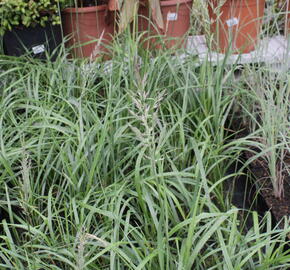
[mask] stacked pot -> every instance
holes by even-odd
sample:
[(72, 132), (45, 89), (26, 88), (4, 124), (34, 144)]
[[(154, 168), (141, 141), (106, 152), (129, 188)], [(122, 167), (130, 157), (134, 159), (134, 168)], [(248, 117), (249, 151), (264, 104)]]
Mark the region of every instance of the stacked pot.
[(111, 19), (112, 14), (108, 10), (108, 5), (101, 5), (99, 6), (80, 7), (72, 8), (67, 8), (63, 10), (63, 16), (62, 14), (64, 36), (68, 38), (67, 46), (72, 49), (71, 54), (72, 57), (81, 58), (95, 58), (102, 53), (106, 51), (106, 46), (112, 41), (114, 33), (114, 21), (112, 17)]
[[(108, 5), (100, 5), (100, 6), (69, 8), (64, 9), (62, 13), (64, 34), (68, 39), (67, 46), (71, 48), (71, 57), (77, 57), (94, 58), (107, 51), (107, 46), (111, 43), (116, 30), (116, 13), (109, 11)], [(150, 46), (150, 48), (160, 49), (164, 43), (166, 48), (179, 47), (184, 46), (186, 39), (186, 35), (190, 27), (190, 16), (192, 4), (192, 0), (172, 0), (168, 1), (160, 0), (160, 6), (164, 24), (164, 29), (158, 28), (152, 19), (151, 15), (151, 11), (148, 5), (148, 1), (140, 1), (138, 21), (138, 28), (139, 32), (146, 32), (145, 36), (149, 39), (154, 36), (159, 35), (163, 37), (157, 42), (157, 38), (153, 38), (149, 41), (155, 46)], [(111, 11), (118, 8), (115, 7), (117, 1), (109, 1)], [(146, 42), (143, 44), (150, 44)]]
[[(265, 0), (208, 0), (208, 5), (209, 15), (211, 19), (211, 30), (214, 35), (214, 41), (211, 49), (223, 53), (229, 50), (233, 53), (247, 53), (253, 51), (258, 42), (264, 12)], [(89, 57), (94, 58), (102, 52), (106, 52), (106, 46), (112, 41), (115, 31), (115, 13), (109, 11), (108, 5), (79, 8), (68, 8), (63, 11), (63, 18), (64, 32), (65, 36), (71, 37), (67, 44), (73, 48), (72, 55), (76, 57)], [(154, 17), (154, 10), (151, 8), (148, 0), (139, 0), (138, 22), (138, 31), (142, 33), (143, 46), (147, 49), (178, 48), (186, 45), (186, 35), (190, 27), (190, 21), (191, 9), (193, 0), (160, 0), (160, 7), (164, 26), (160, 27)], [(114, 0), (109, 0), (110, 10), (119, 10), (118, 1)]]
[[(62, 12), (63, 33), (66, 39), (66, 44), (71, 50), (70, 57), (93, 59), (104, 53), (108, 52), (108, 47), (117, 31), (118, 24), (116, 23), (122, 14), (131, 13), (132, 17), (128, 21), (129, 23), (136, 14), (132, 11), (134, 7), (129, 6), (127, 0), (104, 0), (100, 2), (107, 4), (87, 6), (95, 0), (79, 0), (79, 7), (65, 8)], [(213, 50), (224, 53), (229, 50), (233, 53), (247, 53), (253, 50), (258, 42), (264, 12), (265, 0), (203, 0), (208, 2), (208, 9), (211, 22), (211, 31), (214, 35)], [(186, 37), (190, 27), (190, 19), (193, 0), (134, 0), (138, 7), (137, 31), (142, 34), (143, 46), (147, 49), (163, 49), (179, 48), (186, 45)], [(54, 26), (58, 22), (55, 10), (44, 14), (54, 14), (54, 20), (45, 27), (23, 27), (21, 23), (11, 32), (7, 32), (4, 37), (4, 50), (11, 55), (23, 55), (27, 47), (36, 57), (45, 58), (47, 53), (51, 54), (61, 42), (61, 30), (59, 26)], [(286, 0), (288, 13), (285, 33), (290, 31), (290, 1)], [(53, 3), (62, 3), (66, 0), (49, 0)], [(123, 1), (124, 13), (118, 5)], [(48, 36), (52, 36), (47, 43)], [(89, 3), (85, 6), (81, 6), (85, 3)]]

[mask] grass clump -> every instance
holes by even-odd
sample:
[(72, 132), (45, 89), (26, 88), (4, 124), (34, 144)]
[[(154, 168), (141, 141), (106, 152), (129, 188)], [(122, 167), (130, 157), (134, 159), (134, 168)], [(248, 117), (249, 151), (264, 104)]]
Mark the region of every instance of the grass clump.
[(252, 159), (259, 159), (265, 167), (269, 169), (269, 177), (273, 187), (273, 192), (274, 196), (280, 199), (284, 196), (284, 182), (285, 178), (289, 173), (289, 165), (287, 161), (289, 154), (289, 97), (290, 91), (289, 76), (287, 73), (275, 74), (266, 66), (260, 67), (259, 72), (249, 75), (249, 70), (244, 72), (247, 77), (247, 92), (244, 96), (246, 97), (243, 102), (243, 106), (245, 115), (249, 124), (249, 132), (255, 132), (255, 139), (252, 148), (256, 154)]
[(234, 87), (233, 69), (226, 71), (224, 65), (214, 67), (206, 62), (198, 69), (193, 61), (182, 63), (166, 54), (160, 54), (153, 59), (145, 53), (140, 53), (137, 43), (128, 42), (127, 46), (122, 48), (116, 45), (111, 65), (100, 63), (84, 67), (77, 62), (69, 63), (60, 56), (56, 62), (45, 63), (34, 60), (27, 61), (8, 58), (1, 59), (0, 132), (0, 193), (1, 223), (0, 266), (4, 269), (287, 269), (290, 255), (284, 250), (288, 229), (271, 228), (271, 215), (259, 220), (257, 214), (253, 212), (253, 228), (243, 234), (238, 210), (230, 205), (225, 198), (222, 183), (234, 176), (226, 174), (228, 168), (239, 159), (240, 153), (249, 142), (249, 138), (235, 140), (226, 128), (232, 107), (239, 92)]

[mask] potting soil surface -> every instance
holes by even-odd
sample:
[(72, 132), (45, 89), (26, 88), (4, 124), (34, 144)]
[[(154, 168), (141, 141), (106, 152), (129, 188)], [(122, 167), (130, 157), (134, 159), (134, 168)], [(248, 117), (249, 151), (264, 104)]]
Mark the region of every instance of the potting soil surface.
[[(280, 222), (281, 228), (284, 224), (284, 216), (288, 219), (290, 218), (290, 176), (286, 169), (283, 171), (282, 176), (284, 179), (284, 190), (282, 198), (277, 198), (274, 196), (272, 183), (271, 182), (269, 169), (265, 160), (257, 159), (251, 163), (250, 167), (253, 174), (256, 179), (258, 188), (259, 188), (263, 197), (276, 220), (276, 222)], [(247, 158), (251, 158), (253, 155), (251, 152), (246, 153)], [(290, 165), (290, 159), (284, 160), (285, 164)]]

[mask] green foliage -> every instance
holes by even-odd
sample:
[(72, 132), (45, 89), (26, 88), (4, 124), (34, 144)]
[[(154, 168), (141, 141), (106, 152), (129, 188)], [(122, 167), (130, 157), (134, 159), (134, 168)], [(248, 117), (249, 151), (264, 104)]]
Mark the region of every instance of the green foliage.
[(60, 24), (59, 9), (59, 5), (65, 0), (41, 0), (37, 1), (29, 0), (0, 0), (0, 19), (1, 23), (0, 28), (0, 35), (2, 35), (8, 30), (12, 30), (12, 28), (16, 26), (23, 27), (29, 27), (38, 24), (44, 27), (47, 22), (52, 22), (52, 24)]
[(272, 183), (273, 189), (273, 194), (280, 199), (284, 196), (284, 185), (285, 175), (289, 174), (289, 164), (287, 164), (287, 157), (289, 154), (289, 143), (290, 139), (289, 126), (289, 120), (290, 80), (290, 76), (284, 71), (277, 75), (266, 66), (259, 66), (259, 73), (254, 73), (248, 69), (244, 70), (244, 75), (247, 79), (247, 88), (243, 93), (243, 98), (240, 100), (243, 107), (243, 112), (247, 117), (248, 126), (250, 132), (256, 132), (256, 137), (254, 145), (257, 152), (250, 162), (256, 159), (262, 159), (269, 169), (269, 177)]
[[(280, 168), (274, 165), (289, 148), (289, 115), (290, 79), (285, 70), (274, 76), (267, 66), (244, 65), (243, 76), (234, 77), (235, 66), (220, 63), (213, 67), (210, 62), (197, 63), (194, 57), (185, 62), (172, 55), (171, 51), (153, 56), (133, 37), (123, 35), (124, 41), (114, 44), (112, 61), (104, 63), (92, 63), (88, 65), (60, 56), (55, 62), (42, 62), (18, 58), (0, 58), (0, 269), (47, 270), (87, 270), (104, 269), (165, 270), (169, 269), (186, 270), (243, 270), (286, 269), (290, 268), (289, 239), (289, 222), (285, 219), (284, 226), (274, 226), (269, 212), (262, 219), (255, 211), (247, 211), (252, 225), (245, 231), (241, 212), (227, 201), (223, 187), (225, 181), (231, 182), (240, 172), (227, 175), (229, 166), (237, 162), (241, 152), (248, 149), (249, 145), (262, 150), (256, 155), (269, 161), (274, 189), (278, 185)], [(253, 133), (245, 138), (234, 139), (227, 127), (233, 106), (240, 97), (240, 112), (248, 116), (246, 124)]]
[(224, 197), (222, 182), (231, 180), (231, 176), (226, 175), (227, 168), (238, 159), (240, 153), (249, 142), (248, 138), (232, 140), (227, 131), (225, 123), (233, 103), (240, 90), (233, 78), (233, 69), (227, 70), (223, 63), (215, 67), (205, 61), (200, 68), (194, 60), (182, 62), (168, 54), (157, 55), (154, 59), (127, 35), (125, 43), (115, 44), (114, 55), (108, 70), (108, 63), (92, 64), (88, 67), (61, 57), (54, 62), (31, 62), (21, 59), (2, 59), (0, 79), (0, 207), (2, 219), (0, 223), (0, 269), (88, 270), (103, 269), (165, 270), (169, 269), (186, 270), (219, 270), (288, 269), (290, 256), (284, 248), (287, 244), (288, 226), (282, 229), (272, 226), (271, 215), (267, 215), (261, 220), (255, 212), (249, 213), (254, 225), (245, 232), (242, 227), (239, 210), (228, 204)]

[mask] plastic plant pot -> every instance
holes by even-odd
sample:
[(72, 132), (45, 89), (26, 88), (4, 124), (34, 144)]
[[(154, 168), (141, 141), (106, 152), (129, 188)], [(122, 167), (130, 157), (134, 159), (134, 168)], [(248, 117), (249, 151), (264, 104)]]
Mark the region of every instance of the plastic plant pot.
[(145, 48), (157, 48), (155, 49), (166, 48), (168, 49), (173, 48), (180, 48), (186, 46), (186, 35), (190, 27), (190, 19), (192, 4), (192, 0), (173, 0), (169, 1), (160, 1), (161, 9), (162, 14), (164, 23), (164, 29), (160, 29), (152, 22), (149, 8), (143, 3), (140, 4), (138, 20), (138, 28), (139, 32), (147, 32), (143, 35), (146, 40), (144, 43)]
[(100, 6), (73, 8), (65, 8), (62, 13), (62, 17), (64, 36), (69, 40), (65, 43), (67, 47), (71, 48), (71, 56), (78, 58), (89, 58), (94, 59), (108, 51), (106, 45), (110, 44), (113, 38), (114, 30), (114, 19), (108, 11), (107, 5), (100, 5)]
[(225, 54), (229, 50), (233, 53), (248, 53), (254, 50), (259, 40), (259, 35), (262, 23), (262, 19), (264, 12), (265, 0), (228, 0), (221, 6), (219, 6), (219, 0), (209, 0), (208, 8), (211, 21), (211, 31), (214, 35), (214, 40), (212, 49)]

